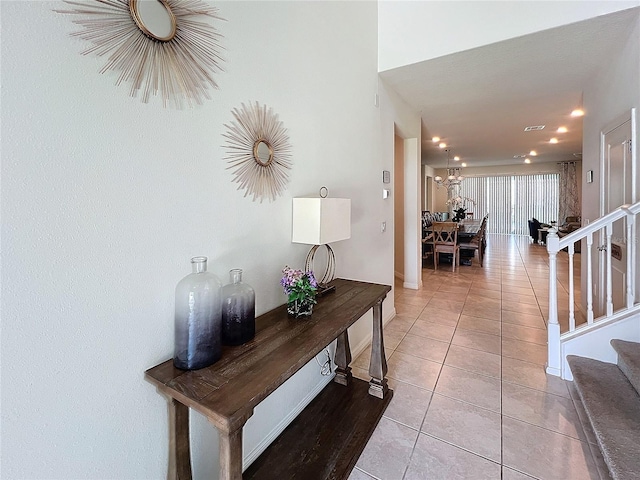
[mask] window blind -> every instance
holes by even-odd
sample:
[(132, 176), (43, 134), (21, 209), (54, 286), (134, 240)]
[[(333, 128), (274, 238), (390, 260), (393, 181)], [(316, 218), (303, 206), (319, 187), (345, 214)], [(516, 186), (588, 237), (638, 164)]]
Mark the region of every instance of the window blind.
[(519, 234), (528, 235), (528, 220), (534, 217), (543, 223), (557, 221), (559, 196), (559, 174), (555, 173), (542, 174), (498, 176), (466, 177), (460, 187), (460, 195), (475, 200), (477, 205), (469, 207), (468, 211), (473, 211), (475, 218), (479, 219), (488, 213), (487, 233), (512, 234)]

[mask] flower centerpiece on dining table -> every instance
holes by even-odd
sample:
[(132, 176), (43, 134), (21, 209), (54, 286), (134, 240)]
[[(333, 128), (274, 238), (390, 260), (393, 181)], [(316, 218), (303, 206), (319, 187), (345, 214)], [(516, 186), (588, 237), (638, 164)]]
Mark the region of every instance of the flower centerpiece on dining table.
[(453, 213), (455, 213), (452, 219), (455, 223), (463, 220), (466, 218), (466, 214), (469, 207), (467, 206), (471, 205), (475, 206), (476, 202), (471, 198), (467, 197), (456, 196), (447, 200), (446, 204), (452, 206)]
[(311, 315), (313, 310), (313, 305), (317, 303), (316, 296), (318, 285), (312, 271), (306, 272), (286, 267), (282, 270), (283, 276), (280, 282), (284, 291), (288, 296), (287, 310), (288, 314), (297, 318)]

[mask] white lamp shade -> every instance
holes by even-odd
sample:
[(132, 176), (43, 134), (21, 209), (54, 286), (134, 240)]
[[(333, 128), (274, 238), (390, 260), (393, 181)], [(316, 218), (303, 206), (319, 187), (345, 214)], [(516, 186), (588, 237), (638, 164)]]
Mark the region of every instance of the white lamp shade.
[(293, 198), (292, 238), (292, 242), (314, 245), (322, 245), (350, 238), (351, 212), (351, 200), (340, 198)]

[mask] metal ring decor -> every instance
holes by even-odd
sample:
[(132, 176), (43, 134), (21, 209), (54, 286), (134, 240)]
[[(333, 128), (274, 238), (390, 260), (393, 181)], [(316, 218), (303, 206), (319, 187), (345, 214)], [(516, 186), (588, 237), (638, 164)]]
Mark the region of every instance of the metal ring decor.
[(210, 99), (208, 88), (218, 89), (214, 75), (222, 71), (221, 42), (222, 37), (214, 26), (207, 22), (203, 18), (222, 20), (217, 9), (200, 0), (157, 0), (166, 13), (170, 25), (168, 35), (154, 34), (149, 26), (145, 24), (140, 11), (142, 0), (88, 0), (82, 1), (64, 0), (74, 8), (67, 10), (53, 10), (58, 13), (77, 15), (73, 22), (83, 29), (70, 34), (89, 42), (93, 45), (82, 52), (83, 55), (92, 54), (107, 56), (107, 61), (99, 73), (113, 71), (118, 73), (116, 85), (126, 82), (131, 84), (130, 95), (134, 97), (141, 91), (141, 102), (148, 103), (152, 94), (161, 97), (165, 108), (169, 103), (179, 109), (185, 101), (190, 106), (203, 103), (203, 99)]
[[(235, 120), (230, 123), (223, 125), (229, 130), (222, 135), (227, 139), (224, 147), (227, 151), (225, 158), (230, 165), (226, 168), (232, 170), (234, 175), (234, 181), (239, 184), (238, 190), (245, 189), (245, 197), (252, 194), (254, 202), (259, 197), (261, 202), (266, 198), (273, 202), (285, 190), (289, 181), (288, 171), (292, 167), (289, 139), (287, 131), (272, 109), (256, 102), (248, 106), (243, 103), (239, 109), (235, 108), (231, 112)], [(262, 157), (259, 151), (261, 147), (266, 147), (266, 158)]]

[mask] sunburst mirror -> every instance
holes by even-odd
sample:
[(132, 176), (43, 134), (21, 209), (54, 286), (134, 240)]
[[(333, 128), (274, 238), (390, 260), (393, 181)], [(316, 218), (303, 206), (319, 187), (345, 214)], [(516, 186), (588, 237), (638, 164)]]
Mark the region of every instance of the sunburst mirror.
[(229, 130), (222, 135), (227, 139), (224, 147), (228, 150), (225, 158), (229, 164), (227, 168), (233, 171), (235, 182), (239, 183), (238, 189), (245, 189), (245, 196), (252, 195), (254, 201), (259, 198), (261, 202), (267, 197), (272, 202), (285, 190), (289, 180), (288, 171), (292, 166), (289, 139), (287, 131), (272, 109), (256, 102), (247, 106), (242, 103), (240, 108), (233, 108), (232, 113), (235, 120), (224, 126)]
[(114, 71), (118, 73), (116, 85), (126, 82), (131, 83), (130, 94), (135, 97), (141, 91), (141, 100), (146, 104), (152, 95), (160, 96), (165, 107), (169, 104), (179, 108), (186, 102), (189, 106), (202, 103), (204, 99), (209, 99), (208, 88), (218, 88), (213, 76), (221, 71), (221, 36), (210, 20), (222, 20), (217, 9), (199, 0), (95, 0), (79, 2), (64, 0), (74, 8), (55, 12), (75, 15), (74, 23), (80, 25), (82, 30), (70, 34), (93, 44), (81, 54), (95, 54), (109, 58), (99, 73)]

